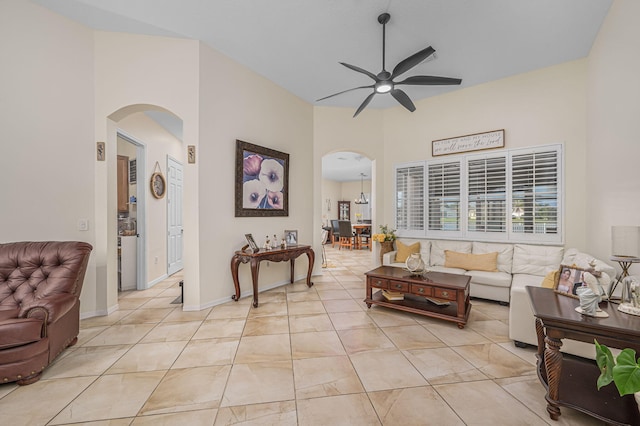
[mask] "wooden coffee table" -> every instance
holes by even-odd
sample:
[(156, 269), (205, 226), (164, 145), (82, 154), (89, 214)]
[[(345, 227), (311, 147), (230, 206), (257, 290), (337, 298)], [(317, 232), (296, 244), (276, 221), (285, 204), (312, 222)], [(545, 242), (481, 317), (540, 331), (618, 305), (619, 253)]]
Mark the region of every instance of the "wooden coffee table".
[[(422, 275), (414, 275), (402, 268), (387, 266), (381, 266), (366, 273), (366, 297), (364, 301), (370, 309), (372, 304), (455, 322), (461, 330), (465, 325), (468, 319), (471, 307), (469, 292), (470, 286), (470, 276), (436, 272), (428, 272)], [(389, 301), (382, 294), (382, 290), (404, 293), (404, 300), (396, 301)], [(427, 298), (434, 300), (434, 302), (427, 300)], [(373, 294), (374, 289), (379, 290)]]

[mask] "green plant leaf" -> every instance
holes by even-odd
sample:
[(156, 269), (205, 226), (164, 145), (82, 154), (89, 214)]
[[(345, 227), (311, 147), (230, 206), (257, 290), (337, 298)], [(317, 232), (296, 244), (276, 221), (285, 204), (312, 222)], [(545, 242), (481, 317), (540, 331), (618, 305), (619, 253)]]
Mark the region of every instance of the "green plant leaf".
[(640, 391), (640, 366), (636, 360), (636, 353), (634, 350), (626, 348), (620, 353), (616, 359), (616, 364), (613, 368), (613, 379), (621, 396), (634, 393)]
[(604, 345), (600, 345), (595, 339), (596, 353), (596, 361), (601, 373), (597, 380), (597, 386), (598, 390), (602, 387), (607, 385), (611, 383), (614, 379), (613, 373), (614, 365), (614, 361), (613, 356), (609, 348)]

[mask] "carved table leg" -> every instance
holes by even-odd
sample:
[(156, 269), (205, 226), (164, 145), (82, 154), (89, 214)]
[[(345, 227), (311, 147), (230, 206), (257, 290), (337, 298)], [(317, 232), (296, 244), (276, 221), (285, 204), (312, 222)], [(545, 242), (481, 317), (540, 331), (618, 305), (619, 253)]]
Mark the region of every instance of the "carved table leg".
[(252, 280), (253, 292), (253, 304), (254, 308), (258, 308), (258, 284), (259, 264), (259, 260), (255, 258), (252, 258), (250, 263), (251, 269)]
[(290, 259), (290, 283), (294, 283), (295, 275), (294, 276), (295, 261), (295, 257)]
[[(309, 248), (306, 252), (308, 259), (308, 263), (307, 282), (307, 286), (309, 287), (313, 286), (313, 282), (311, 282), (311, 279), (313, 266), (315, 259), (315, 254), (313, 250)], [(293, 274), (293, 269), (292, 272)]]
[(238, 274), (238, 268), (241, 261), (239, 255), (233, 255), (231, 262), (231, 271), (234, 283), (235, 291), (235, 295), (231, 296), (232, 300), (238, 301), (240, 297), (240, 290)]
[(546, 398), (548, 404), (547, 410), (552, 420), (557, 420), (561, 414), (559, 406), (557, 402), (559, 398), (559, 389), (562, 365), (562, 355), (560, 351), (562, 344), (561, 340), (553, 337), (546, 336), (545, 339), (546, 347), (544, 353), (544, 360), (548, 383), (548, 390)]

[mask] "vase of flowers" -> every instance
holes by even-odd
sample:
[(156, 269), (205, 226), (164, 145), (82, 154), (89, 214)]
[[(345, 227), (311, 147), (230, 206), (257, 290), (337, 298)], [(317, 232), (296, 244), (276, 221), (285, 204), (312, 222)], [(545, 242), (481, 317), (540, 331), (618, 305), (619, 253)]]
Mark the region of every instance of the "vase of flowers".
[(380, 232), (372, 235), (372, 239), (380, 244), (380, 262), (382, 265), (383, 255), (386, 253), (394, 250), (393, 243), (397, 237), (395, 233), (396, 231), (395, 229), (391, 229), (386, 225), (379, 225)]

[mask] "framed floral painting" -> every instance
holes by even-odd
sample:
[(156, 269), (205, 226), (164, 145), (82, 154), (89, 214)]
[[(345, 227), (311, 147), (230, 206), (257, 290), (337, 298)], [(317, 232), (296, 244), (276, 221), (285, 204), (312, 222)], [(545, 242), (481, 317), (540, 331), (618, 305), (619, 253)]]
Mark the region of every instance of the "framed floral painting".
[(235, 190), (235, 217), (244, 217), (288, 216), (288, 201), (289, 194), (288, 185), (289, 163), (289, 154), (252, 144), (244, 141), (236, 140), (236, 167)]

